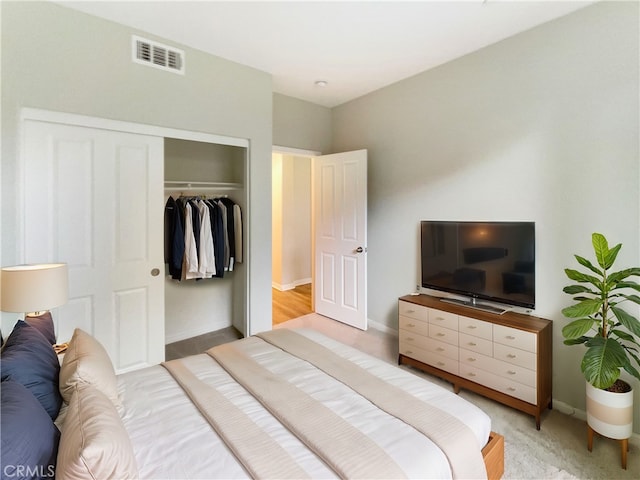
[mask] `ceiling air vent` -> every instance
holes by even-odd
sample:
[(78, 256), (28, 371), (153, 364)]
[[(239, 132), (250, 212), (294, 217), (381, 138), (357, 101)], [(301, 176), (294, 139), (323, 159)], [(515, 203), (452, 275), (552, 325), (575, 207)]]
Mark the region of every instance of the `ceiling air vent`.
[(142, 64), (177, 73), (184, 74), (184, 51), (153, 41), (136, 36), (132, 36), (132, 47), (133, 61)]

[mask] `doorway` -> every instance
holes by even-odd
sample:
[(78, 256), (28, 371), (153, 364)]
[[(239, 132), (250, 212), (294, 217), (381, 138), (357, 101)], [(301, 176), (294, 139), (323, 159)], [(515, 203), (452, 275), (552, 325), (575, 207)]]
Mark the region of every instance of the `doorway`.
[(312, 236), (311, 213), (311, 158), (316, 152), (283, 151), (274, 149), (272, 156), (272, 311), (273, 325), (313, 312), (312, 299)]

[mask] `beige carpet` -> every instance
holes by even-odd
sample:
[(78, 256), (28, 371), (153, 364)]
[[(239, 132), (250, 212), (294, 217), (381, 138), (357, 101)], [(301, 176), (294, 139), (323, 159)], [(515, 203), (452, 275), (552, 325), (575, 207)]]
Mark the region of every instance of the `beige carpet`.
[[(470, 392), (462, 391), (460, 395), (481, 408), (492, 417), (493, 430), (505, 436), (505, 479), (640, 479), (640, 443), (636, 437), (631, 439), (627, 470), (620, 469), (620, 448), (617, 441), (595, 437), (593, 452), (589, 453), (586, 447), (586, 422), (553, 410), (547, 411), (542, 418), (541, 431), (536, 430), (534, 418)], [(364, 332), (315, 314), (310, 314), (275, 326), (288, 328), (303, 327), (312, 328), (340, 341), (391, 363), (397, 364), (398, 349), (396, 337), (372, 328)], [(444, 387), (450, 389), (450, 384), (412, 368), (402, 366), (412, 372)]]

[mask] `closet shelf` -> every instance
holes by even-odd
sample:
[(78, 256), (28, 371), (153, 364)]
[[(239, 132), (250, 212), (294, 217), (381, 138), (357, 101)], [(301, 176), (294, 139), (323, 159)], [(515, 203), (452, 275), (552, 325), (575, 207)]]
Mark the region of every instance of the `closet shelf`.
[(165, 191), (172, 190), (188, 191), (192, 190), (196, 190), (200, 191), (205, 190), (209, 191), (224, 190), (235, 190), (243, 188), (243, 185), (239, 183), (221, 182), (209, 182), (187, 181), (164, 181), (164, 187)]

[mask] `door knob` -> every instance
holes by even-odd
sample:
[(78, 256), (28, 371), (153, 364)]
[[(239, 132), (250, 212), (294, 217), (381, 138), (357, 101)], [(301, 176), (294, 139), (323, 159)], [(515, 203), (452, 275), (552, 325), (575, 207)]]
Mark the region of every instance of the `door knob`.
[(364, 247), (360, 247), (362, 246), (358, 247), (355, 251), (357, 253), (362, 253), (366, 251), (366, 249), (362, 248)]
[(160, 271), (158, 268), (153, 268), (150, 273), (151, 273), (152, 277), (153, 275), (154, 277), (159, 275)]

